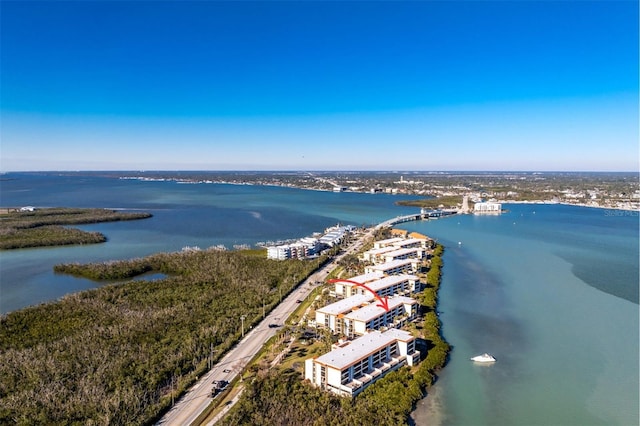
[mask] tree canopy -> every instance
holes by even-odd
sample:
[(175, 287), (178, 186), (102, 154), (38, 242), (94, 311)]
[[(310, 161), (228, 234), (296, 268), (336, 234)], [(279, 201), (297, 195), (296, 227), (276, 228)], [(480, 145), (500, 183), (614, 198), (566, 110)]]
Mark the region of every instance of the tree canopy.
[(276, 261), (267, 259), (264, 253), (208, 251), (157, 254), (139, 259), (88, 265), (70, 264), (57, 266), (55, 271), (93, 278), (110, 279), (134, 276), (146, 271), (163, 272), (168, 277), (157, 281), (140, 281), (109, 285), (93, 290), (66, 296), (62, 300), (13, 312), (0, 320), (0, 424), (150, 424), (170, 405), (171, 396), (183, 391), (206, 369), (212, 343), (218, 358), (240, 338), (241, 315), (245, 315), (245, 326), (261, 320), (263, 300), (269, 310), (278, 302), (280, 289), (286, 294), (315, 267), (316, 263), (296, 260)]

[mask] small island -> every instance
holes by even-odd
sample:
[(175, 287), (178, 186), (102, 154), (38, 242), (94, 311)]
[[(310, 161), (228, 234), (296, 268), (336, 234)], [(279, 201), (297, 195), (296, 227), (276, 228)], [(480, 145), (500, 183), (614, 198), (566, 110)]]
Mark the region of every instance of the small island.
[(93, 244), (105, 242), (108, 238), (99, 232), (89, 232), (74, 228), (67, 227), (66, 225), (75, 225), (117, 221), (143, 219), (152, 217), (151, 213), (141, 212), (128, 212), (95, 208), (44, 208), (25, 207), (21, 208), (5, 208), (0, 211), (0, 250), (85, 244)]

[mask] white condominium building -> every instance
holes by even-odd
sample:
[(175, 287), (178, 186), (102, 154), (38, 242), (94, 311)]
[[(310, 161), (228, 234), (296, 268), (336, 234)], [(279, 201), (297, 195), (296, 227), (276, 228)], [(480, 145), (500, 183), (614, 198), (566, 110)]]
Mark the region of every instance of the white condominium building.
[(426, 248), (431, 242), (431, 240), (427, 238), (407, 238), (396, 237), (387, 239), (374, 242), (374, 250), (379, 249), (386, 247), (395, 247), (396, 249), (405, 248)]
[(267, 258), (270, 259), (283, 260), (291, 258), (291, 251), (290, 246), (286, 245), (282, 245), (280, 246), (271, 246), (267, 248)]
[(369, 292), (368, 295), (355, 295), (318, 309), (315, 314), (315, 323), (317, 327), (327, 328), (333, 332), (351, 338), (357, 335), (362, 335), (368, 331), (375, 330), (385, 327), (399, 327), (409, 321), (415, 319), (418, 314), (418, 302), (414, 299), (403, 296), (388, 297), (388, 311), (377, 305), (381, 302)]
[(302, 259), (316, 254), (319, 248), (317, 239), (312, 238), (304, 238), (295, 243), (276, 246), (271, 246), (267, 247), (267, 258), (279, 260), (294, 259)]
[(373, 263), (387, 263), (395, 260), (414, 259), (423, 259), (424, 253), (424, 249), (420, 248), (403, 248), (401, 249), (397, 249), (393, 251), (387, 252), (381, 255), (381, 261), (375, 262)]
[(397, 260), (380, 264), (375, 265), (365, 266), (365, 273), (381, 272), (386, 275), (403, 274), (407, 273), (408, 274), (414, 273), (418, 271), (420, 260), (418, 259), (405, 259), (403, 260)]
[(393, 371), (406, 364), (412, 366), (419, 360), (420, 354), (415, 348), (415, 338), (408, 332), (396, 329), (391, 329), (383, 333), (376, 331), (364, 335), (314, 359), (306, 359), (305, 364), (305, 379), (310, 380), (313, 384), (342, 396), (354, 397), (371, 384)]
[(474, 214), (500, 214), (502, 210), (501, 204), (493, 202), (478, 202), (480, 203), (475, 203), (474, 208)]
[(345, 226), (336, 226), (325, 229), (325, 233), (321, 238), (320, 236), (319, 242), (324, 245), (332, 247), (342, 241), (345, 235), (355, 230), (355, 226), (349, 225)]
[(383, 259), (383, 255), (386, 253), (395, 251), (398, 249), (394, 246), (387, 246), (376, 249), (372, 249), (362, 253), (362, 260), (376, 263)]
[(362, 254), (362, 260), (374, 263), (374, 264), (409, 258), (423, 259), (426, 255), (431, 243), (431, 240), (416, 238), (400, 238), (398, 237), (379, 241), (374, 243), (375, 248), (367, 251)]
[[(350, 282), (339, 281), (335, 283), (335, 296), (349, 297), (355, 294), (363, 294), (363, 292), (357, 292), (356, 290), (357, 286)], [(351, 281), (366, 285), (369, 283), (379, 279), (385, 275), (381, 272), (377, 271), (376, 272), (365, 274), (360, 275), (347, 279)]]
[(378, 305), (377, 300), (368, 305), (352, 311), (344, 315), (341, 322), (343, 326), (342, 333), (349, 338), (356, 336), (363, 335), (370, 331), (378, 330), (384, 327), (390, 327), (397, 328), (417, 318), (419, 303), (414, 299), (404, 296), (388, 297), (388, 311)]
[(412, 238), (408, 238), (398, 242), (397, 242), (392, 245), (400, 249), (413, 248), (427, 248), (427, 245), (430, 241), (426, 239)]
[[(411, 274), (399, 274), (386, 276), (379, 271), (361, 275), (348, 279), (348, 281), (339, 281), (335, 283), (334, 296), (350, 297), (357, 294), (365, 295), (374, 292), (380, 296), (406, 295), (422, 291), (423, 287), (418, 276)], [(357, 285), (353, 282), (361, 284)]]
[(379, 249), (385, 247), (392, 246), (395, 244), (393, 243), (398, 243), (405, 240), (404, 238), (398, 237), (393, 237), (395, 238), (391, 238), (383, 240), (379, 240), (374, 242), (374, 249)]
[[(406, 295), (412, 293), (418, 292), (422, 290), (422, 284), (416, 275), (408, 274), (399, 274), (397, 275), (391, 275), (371, 282), (366, 286), (383, 298), (383, 296)], [(363, 294), (366, 290), (361, 287), (357, 287), (354, 292), (356, 294)]]
[(325, 306), (316, 310), (315, 317), (316, 325), (319, 327), (324, 327), (336, 332), (340, 332), (343, 328), (342, 319), (344, 315), (359, 307), (368, 305), (374, 299), (374, 295), (369, 292), (368, 294), (359, 294), (340, 300), (339, 301)]
[(374, 249), (367, 251), (362, 254), (362, 260), (376, 264), (388, 262), (396, 260), (411, 258), (423, 259), (427, 249), (420, 247), (406, 247), (388, 246), (378, 249)]

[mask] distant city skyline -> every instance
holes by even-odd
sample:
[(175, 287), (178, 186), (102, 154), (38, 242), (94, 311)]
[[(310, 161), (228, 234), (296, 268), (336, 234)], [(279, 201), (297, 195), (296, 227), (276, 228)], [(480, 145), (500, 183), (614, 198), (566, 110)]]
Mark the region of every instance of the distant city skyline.
[(125, 1), (2, 1), (0, 17), (0, 171), (83, 170), (419, 170), (637, 171), (639, 167), (638, 46), (638, 1), (485, 1), (363, 2)]

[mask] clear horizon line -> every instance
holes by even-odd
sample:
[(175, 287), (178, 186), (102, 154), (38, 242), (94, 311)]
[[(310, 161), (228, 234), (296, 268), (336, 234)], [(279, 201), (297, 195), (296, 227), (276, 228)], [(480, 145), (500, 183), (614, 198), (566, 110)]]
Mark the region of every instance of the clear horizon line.
[(92, 173), (107, 172), (128, 173), (132, 172), (141, 173), (159, 172), (164, 173), (187, 172), (193, 173), (240, 172), (263, 173), (291, 172), (304, 173), (318, 172), (333, 173), (378, 173), (382, 172), (387, 173), (432, 173), (436, 174), (445, 173), (609, 173), (640, 174), (640, 170), (537, 170), (477, 169), (245, 169), (240, 168), (236, 169), (53, 169), (31, 170), (16, 170), (0, 171), (0, 174), (17, 173)]

